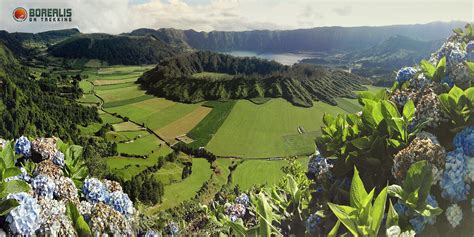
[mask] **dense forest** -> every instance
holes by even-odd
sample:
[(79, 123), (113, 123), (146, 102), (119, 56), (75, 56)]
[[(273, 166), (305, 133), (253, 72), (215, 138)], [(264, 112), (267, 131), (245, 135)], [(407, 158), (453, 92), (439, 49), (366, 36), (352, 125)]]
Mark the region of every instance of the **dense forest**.
[[(152, 94), (181, 102), (194, 103), (206, 100), (245, 99), (267, 97), (277, 98), (281, 97), (298, 106), (311, 107), (314, 100), (320, 100), (332, 104), (336, 104), (335, 97), (355, 97), (354, 90), (363, 90), (362, 83), (368, 83), (365, 79), (346, 72), (321, 68), (309, 65), (296, 65), (292, 67), (285, 66), (273, 61), (269, 61), (255, 58), (241, 58), (228, 55), (209, 52), (196, 52), (190, 54), (186, 54), (162, 61), (152, 70), (144, 74), (138, 81)], [(211, 75), (197, 78), (195, 73), (217, 73), (222, 76)]]
[[(50, 78), (46, 78), (38, 80), (33, 77), (30, 77), (28, 69), (20, 65), (10, 50), (2, 44), (0, 44), (0, 110), (2, 113), (2, 118), (0, 122), (0, 137), (7, 138), (16, 138), (22, 135), (37, 136), (57, 136), (67, 140), (75, 138), (78, 133), (77, 125), (82, 124), (86, 124), (100, 120), (96, 109), (79, 105), (71, 98), (65, 97), (63, 92), (66, 88), (58, 88), (57, 82)], [(75, 97), (81, 92), (76, 83), (73, 82), (71, 87), (67, 91)]]
[(99, 59), (107, 62), (112, 65), (122, 64), (123, 65), (139, 65), (156, 63), (162, 59), (174, 55), (181, 50), (177, 48), (171, 47), (162, 41), (152, 36), (139, 37), (121, 36), (116, 36), (104, 34), (87, 34), (73, 37), (51, 46), (48, 50), (51, 55), (59, 57), (70, 58), (78, 58)]

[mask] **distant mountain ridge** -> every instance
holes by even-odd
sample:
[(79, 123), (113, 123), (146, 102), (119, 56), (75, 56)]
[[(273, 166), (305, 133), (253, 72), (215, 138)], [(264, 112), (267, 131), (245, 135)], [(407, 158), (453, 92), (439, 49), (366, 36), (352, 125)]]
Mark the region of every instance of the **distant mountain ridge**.
[(429, 41), (444, 39), (448, 37), (451, 33), (453, 28), (461, 27), (466, 23), (462, 22), (436, 22), (427, 24), (383, 26), (373, 27), (321, 27), (309, 29), (287, 30), (276, 31), (262, 30), (235, 32), (216, 31), (208, 32), (199, 32), (192, 30), (160, 29), (156, 30), (150, 29), (137, 29), (125, 35), (137, 36), (152, 35), (168, 43), (184, 46), (201, 50), (226, 51), (243, 50), (261, 52), (289, 52), (312, 51), (353, 51), (365, 48), (369, 48), (395, 35), (408, 36), (416, 40)]

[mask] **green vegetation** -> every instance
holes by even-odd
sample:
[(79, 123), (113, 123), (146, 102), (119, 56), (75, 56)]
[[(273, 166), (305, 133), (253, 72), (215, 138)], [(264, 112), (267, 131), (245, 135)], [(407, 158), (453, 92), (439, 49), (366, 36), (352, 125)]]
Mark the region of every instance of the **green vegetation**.
[[(282, 99), (274, 99), (262, 105), (258, 105), (246, 100), (238, 100), (231, 112), (208, 144), (207, 147), (210, 151), (218, 155), (227, 156), (250, 157), (277, 157), (312, 153), (314, 149), (314, 141), (315, 137), (297, 133), (300, 126), (308, 133), (315, 131), (319, 131), (322, 116), (326, 113), (337, 114), (345, 112), (338, 107), (329, 105), (322, 102), (315, 102), (313, 107), (309, 108), (305, 108), (294, 106)], [(283, 138), (289, 135), (295, 135), (290, 139)], [(296, 147), (293, 147), (294, 144), (300, 144)]]
[[(363, 90), (361, 83), (369, 83), (366, 79), (354, 75), (346, 72), (321, 68), (308, 65), (298, 64), (292, 67), (288, 67), (275, 62), (254, 58), (243, 58), (209, 52), (196, 52), (189, 54), (183, 55), (161, 61), (154, 69), (140, 77), (139, 82), (152, 94), (177, 101), (189, 103), (195, 103), (207, 100), (247, 99), (268, 97), (275, 98), (283, 98), (297, 106), (312, 107), (313, 101), (320, 100), (335, 105), (335, 97), (348, 97), (355, 98), (354, 90)], [(230, 78), (221, 74), (228, 74), (234, 76)]]
[(142, 137), (136, 140), (125, 143), (119, 143), (118, 146), (118, 151), (120, 154), (123, 153), (131, 155), (135, 155), (144, 156), (148, 155), (154, 150), (160, 147), (162, 144), (154, 135), (150, 134), (147, 135)]
[(72, 58), (76, 58), (97, 59), (106, 61), (111, 65), (139, 65), (155, 63), (164, 58), (174, 55), (180, 51), (175, 48), (170, 47), (161, 41), (157, 40), (152, 37), (131, 37), (122, 35), (118, 36), (102, 34), (84, 34), (79, 36), (73, 37), (52, 46), (48, 50), (50, 54), (57, 57)]
[(198, 124), (188, 133), (188, 136), (192, 138), (195, 141), (192, 143), (188, 145), (195, 148), (201, 147), (205, 147), (227, 118), (230, 113), (236, 102), (237, 101), (218, 102), (220, 101), (210, 101), (202, 105), (212, 107), (212, 111)]

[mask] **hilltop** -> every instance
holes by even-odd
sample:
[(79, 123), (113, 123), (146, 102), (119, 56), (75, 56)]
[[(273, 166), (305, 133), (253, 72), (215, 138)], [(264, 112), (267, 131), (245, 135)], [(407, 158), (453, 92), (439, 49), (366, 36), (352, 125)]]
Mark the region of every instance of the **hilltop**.
[(346, 72), (321, 68), (309, 65), (296, 65), (292, 67), (285, 66), (276, 62), (252, 58), (241, 58), (228, 55), (209, 52), (197, 52), (182, 55), (162, 61), (153, 69), (146, 73), (138, 80), (147, 91), (157, 96), (188, 103), (194, 103), (206, 100), (246, 99), (267, 97), (276, 98), (283, 98), (296, 105), (310, 108), (315, 100), (319, 100), (336, 105), (335, 97), (344, 97), (355, 98), (354, 90), (364, 90), (362, 83), (369, 83), (365, 79)]

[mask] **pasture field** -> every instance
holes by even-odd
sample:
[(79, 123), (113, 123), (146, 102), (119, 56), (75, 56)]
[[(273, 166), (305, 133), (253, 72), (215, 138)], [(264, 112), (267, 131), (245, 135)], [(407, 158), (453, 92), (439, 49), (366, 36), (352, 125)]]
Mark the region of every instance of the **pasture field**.
[(118, 79), (110, 79), (102, 80), (104, 79), (96, 80), (94, 81), (94, 85), (99, 86), (103, 86), (121, 84), (134, 82), (137, 80), (138, 76), (133, 75), (135, 76), (130, 76), (130, 78)]
[(148, 167), (155, 165), (158, 161), (158, 157), (163, 157), (167, 155), (172, 152), (172, 149), (165, 145), (163, 145), (157, 149), (145, 159), (137, 158), (130, 158), (118, 156), (105, 158), (107, 159), (107, 167), (109, 171), (121, 177), (125, 180), (129, 180), (135, 176)]
[(100, 101), (95, 95), (91, 94), (84, 94), (83, 97), (78, 100), (79, 102), (84, 103), (99, 103)]
[(80, 88), (83, 90), (84, 94), (88, 94), (92, 93), (93, 89), (93, 87), (92, 83), (86, 80), (81, 80), (79, 83)]
[(172, 163), (170, 162), (166, 162), (163, 166), (163, 167), (153, 174), (155, 178), (156, 179), (160, 181), (165, 185), (169, 185), (182, 181), (182, 175), (183, 165), (180, 163), (176, 162)]
[(127, 131), (119, 132), (111, 131), (106, 133), (106, 139), (109, 141), (122, 142), (131, 141), (129, 140), (140, 138), (145, 136), (149, 134), (147, 131)]
[(117, 89), (128, 87), (134, 86), (135, 85), (134, 81), (132, 82), (125, 82), (117, 84), (103, 85), (100, 86), (96, 85), (95, 88), (97, 91), (101, 91)]
[[(233, 171), (232, 178), (232, 185), (238, 185), (241, 190), (246, 190), (250, 188), (255, 185), (271, 185), (276, 184), (286, 175), (282, 170), (282, 168), (289, 165), (289, 161), (285, 160), (245, 160), (237, 166), (236, 170)], [(307, 167), (308, 159), (307, 157), (302, 157), (297, 160), (303, 167)]]
[(106, 123), (113, 124), (119, 123), (123, 122), (123, 120), (107, 113), (104, 113), (100, 114), (100, 116), (104, 124)]
[(126, 143), (121, 143), (117, 144), (117, 146), (119, 154), (123, 153), (131, 155), (149, 155), (152, 151), (157, 149), (161, 146), (163, 146), (162, 141), (161, 141), (153, 135), (152, 134), (148, 134), (146, 135), (141, 137), (136, 140)]
[(116, 101), (120, 101), (129, 99), (145, 95), (145, 91), (141, 90), (136, 86), (137, 85), (133, 86), (111, 90), (97, 91), (97, 94), (106, 102), (104, 103), (108, 103)]
[[(227, 118), (207, 145), (208, 149), (218, 155), (256, 158), (289, 156), (310, 153), (314, 150), (314, 138), (302, 135), (298, 136), (298, 127), (302, 127), (307, 132), (319, 131), (322, 124), (322, 116), (326, 113), (344, 113), (344, 110), (336, 106), (332, 106), (322, 102), (315, 102), (313, 107), (309, 108), (296, 107), (292, 105), (284, 99), (273, 99), (262, 105), (257, 105), (247, 100), (238, 100)], [(299, 142), (307, 144), (304, 150), (296, 148), (285, 142), (284, 137), (289, 135), (297, 135)]]
[(189, 145), (195, 148), (202, 147), (206, 146), (213, 136), (224, 122), (227, 118), (230, 113), (236, 102), (237, 101), (229, 101), (225, 102), (215, 101), (209, 101), (204, 104), (204, 106), (212, 107), (212, 111), (198, 124), (190, 131), (187, 135), (195, 141)]
[(212, 109), (208, 107), (201, 106), (197, 108), (191, 112), (182, 117), (163, 127), (157, 131), (164, 139), (169, 140), (174, 140), (175, 137), (186, 134), (192, 129), (205, 117), (210, 113)]
[(114, 130), (118, 132), (125, 131), (136, 131), (141, 130), (143, 129), (139, 126), (131, 122), (121, 122), (123, 123), (113, 124), (113, 126)]
[(193, 158), (192, 173), (190, 176), (180, 182), (175, 183), (165, 186), (165, 192), (163, 198), (163, 202), (150, 209), (150, 213), (155, 213), (160, 210), (163, 210), (171, 208), (186, 200), (189, 200), (196, 195), (196, 193), (207, 180), (211, 177), (212, 171), (209, 164), (206, 159), (197, 158)]

